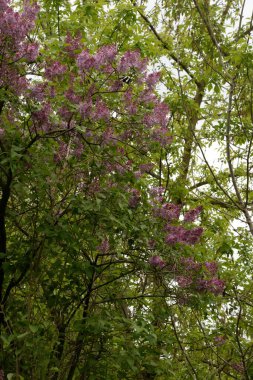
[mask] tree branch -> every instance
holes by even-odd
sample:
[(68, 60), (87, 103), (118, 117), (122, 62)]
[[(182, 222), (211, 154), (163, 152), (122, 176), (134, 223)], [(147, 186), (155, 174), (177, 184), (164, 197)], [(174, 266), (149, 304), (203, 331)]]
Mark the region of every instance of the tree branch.
[(209, 20), (208, 15), (205, 15), (202, 11), (199, 5), (197, 0), (193, 0), (193, 1), (198, 12), (201, 18), (205, 25), (209, 36), (214, 45), (217, 49), (219, 53), (220, 58), (220, 62), (223, 66), (222, 58), (223, 56), (227, 56), (227, 53), (224, 52), (218, 42), (215, 35)]
[[(179, 65), (180, 68), (188, 74), (188, 75), (194, 82), (197, 86), (198, 87), (202, 84), (197, 80), (195, 76), (184, 62), (172, 52), (169, 46), (160, 35), (152, 23), (146, 15), (138, 8), (137, 9), (138, 13), (148, 26), (151, 31), (156, 38), (161, 44), (164, 49), (168, 51), (170, 58)], [(132, 0), (130, 0), (133, 5), (133, 6), (137, 7), (136, 2)]]

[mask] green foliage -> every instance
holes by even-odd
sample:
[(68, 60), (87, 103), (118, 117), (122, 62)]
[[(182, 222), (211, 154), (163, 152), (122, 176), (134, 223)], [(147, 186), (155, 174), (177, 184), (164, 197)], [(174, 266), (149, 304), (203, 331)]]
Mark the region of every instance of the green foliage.
[[(249, 379), (253, 377), (252, 354), (252, 232), (252, 126), (253, 118), (252, 55), (251, 21), (240, 23), (241, 1), (159, 0), (151, 4), (147, 1), (52, 1), (42, 0), (35, 30), (28, 37), (42, 44), (37, 62), (26, 67), (25, 60), (20, 63), (20, 72), (39, 84), (46, 62), (61, 61), (67, 66), (67, 75), (49, 80), (57, 95), (49, 100), (52, 107), (51, 121), (56, 125), (61, 122), (58, 111), (65, 104), (77, 116), (79, 106), (67, 101), (64, 94), (69, 88), (69, 77), (79, 75), (72, 58), (66, 55), (65, 35), (80, 36), (82, 44), (94, 53), (103, 45), (116, 44), (120, 53), (138, 49), (162, 75), (158, 88), (170, 108), (168, 127), (174, 142), (164, 147), (150, 140), (147, 129), (136, 115), (129, 116), (121, 107), (116, 126), (118, 133), (136, 124), (141, 137), (127, 144), (109, 145), (87, 141), (80, 159), (71, 153), (73, 138), (59, 130), (51, 134), (36, 134), (33, 142), (32, 115), (41, 109), (41, 104), (33, 99), (26, 101), (24, 95), (17, 95), (7, 88), (0, 87), (0, 126), (6, 133), (0, 136), (0, 182), (1, 232), (5, 227), (7, 244), (0, 254), (3, 284), (0, 323), (1, 368), (7, 379), (86, 379), (90, 380), (145, 379)], [(163, 186), (165, 202), (180, 204), (184, 212), (202, 204), (203, 208), (198, 224), (205, 228), (200, 243), (193, 246), (178, 244), (166, 245), (163, 219), (155, 217), (151, 202), (150, 188)], [(218, 262), (218, 277), (226, 282), (223, 294), (214, 295), (207, 291), (195, 292), (191, 286), (180, 287), (177, 281), (182, 265), (181, 258), (192, 258), (201, 264), (200, 274), (204, 280), (209, 276), (205, 262)], [(77, 122), (76, 135), (83, 138), (86, 131), (93, 128), (100, 138), (106, 129), (106, 123), (75, 117)], [(105, 162), (124, 164), (126, 159), (132, 164), (130, 172), (105, 171)], [(88, 81), (81, 84), (76, 80), (74, 84), (76, 93), (84, 98), (90, 85)], [(119, 103), (120, 93), (103, 95), (113, 111)], [(151, 255), (161, 256), (167, 264), (164, 268), (149, 265)], [(107, 77), (102, 71), (93, 76), (93, 84), (103, 87)], [(138, 178), (138, 166), (152, 162), (155, 167)], [(58, 160), (56, 156), (60, 149), (60, 139), (68, 147), (64, 159)], [(132, 188), (141, 196), (137, 206), (131, 207)], [(133, 92), (136, 99), (143, 88), (134, 78)], [(12, 180), (7, 205), (3, 208), (8, 179)], [(142, 109), (143, 114), (150, 112), (150, 105)], [(118, 147), (125, 149), (125, 156), (119, 154)], [(129, 86), (125, 83), (122, 92), (126, 92)]]

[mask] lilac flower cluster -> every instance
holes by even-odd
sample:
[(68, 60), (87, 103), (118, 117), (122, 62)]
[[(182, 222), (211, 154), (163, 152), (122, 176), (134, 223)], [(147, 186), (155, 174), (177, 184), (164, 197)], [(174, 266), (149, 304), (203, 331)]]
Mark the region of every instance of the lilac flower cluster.
[(36, 4), (31, 4), (27, 1), (25, 5), (23, 13), (16, 12), (15, 10), (8, 5), (8, 1), (2, 0), (0, 6), (0, 15), (1, 19), (0, 28), (0, 45), (4, 41), (10, 44), (14, 50), (19, 50), (28, 33), (34, 28), (35, 22), (36, 17), (40, 7)]
[(102, 66), (106, 66), (111, 63), (112, 63), (115, 58), (117, 54), (117, 49), (115, 45), (104, 45), (106, 46), (102, 46), (95, 55), (90, 54), (89, 49), (83, 50), (77, 57), (76, 63), (80, 70), (87, 70), (94, 69), (92, 68), (98, 69)]
[[(148, 89), (143, 90), (140, 95), (140, 101), (145, 104), (146, 103), (154, 103), (154, 105), (157, 101), (157, 98), (152, 89), (148, 88)], [(145, 125), (146, 125), (149, 127), (153, 125), (154, 121), (153, 117), (152, 119), (152, 114), (146, 114), (143, 120)]]
[(145, 115), (143, 121), (146, 126), (150, 128), (156, 125), (159, 125), (164, 128), (167, 126), (168, 120), (168, 116), (169, 110), (168, 105), (162, 102), (157, 104), (156, 104), (152, 112), (148, 114)]
[(225, 286), (225, 282), (222, 280), (215, 277), (210, 279), (197, 278), (193, 276), (187, 275), (176, 276), (176, 280), (180, 288), (186, 288), (190, 286), (197, 290), (199, 292), (209, 292), (214, 294), (215, 295), (219, 295), (223, 293)]
[(144, 164), (140, 164), (139, 166), (139, 169), (141, 173), (147, 173), (151, 171), (154, 167), (154, 164), (152, 163), (148, 163)]
[(137, 104), (134, 102), (133, 97), (132, 91), (130, 88), (124, 93), (124, 97), (126, 108), (126, 109), (130, 115), (132, 115), (136, 114), (137, 110)]
[(244, 367), (242, 362), (238, 362), (236, 363), (232, 363), (231, 366), (235, 371), (241, 374), (245, 373), (244, 372)]
[(218, 266), (217, 262), (213, 261), (211, 262), (205, 262), (205, 266), (207, 271), (208, 272), (212, 275), (215, 275), (216, 274), (218, 270)]
[[(216, 295), (222, 294), (224, 290), (225, 286), (225, 282), (217, 277), (218, 265), (216, 262), (206, 262), (202, 264), (196, 261), (191, 257), (181, 259), (182, 271), (187, 273), (176, 278), (176, 279), (180, 287), (185, 288), (191, 286), (199, 292), (204, 292), (208, 291)], [(202, 268), (205, 272), (200, 272)]]
[(95, 195), (97, 193), (101, 190), (99, 179), (100, 178), (94, 178), (90, 184), (89, 183), (87, 194), (91, 196)]
[(92, 55), (89, 51), (88, 49), (82, 51), (77, 57), (76, 61), (78, 68), (82, 71), (93, 69), (98, 69), (102, 66), (106, 66), (112, 63), (114, 60), (117, 54), (117, 49), (115, 45), (106, 45), (104, 46), (103, 46), (98, 50), (96, 54)]
[(158, 128), (153, 131), (152, 136), (153, 140), (159, 142), (162, 147), (166, 147), (172, 143), (173, 139), (169, 132), (167, 128), (163, 127), (164, 128)]
[(208, 279), (198, 279), (197, 282), (196, 287), (198, 291), (208, 291), (216, 295), (222, 294), (224, 290), (225, 286), (225, 282), (222, 280), (215, 277), (214, 278)]
[(193, 282), (193, 281), (191, 277), (183, 276), (179, 276), (175, 278), (177, 279), (176, 280), (178, 284), (181, 288), (186, 288), (190, 286)]
[(38, 54), (38, 43), (28, 41), (26, 37), (35, 25), (35, 21), (39, 8), (37, 4), (30, 4), (29, 2), (25, 2), (24, 10), (23, 13), (17, 12), (9, 6), (9, 2), (7, 1), (1, 0), (0, 7), (0, 50), (2, 55), (1, 59), (0, 76), (0, 87), (8, 88), (12, 90), (15, 94), (19, 95), (23, 93), (27, 90), (29, 82), (20, 71), (18, 67), (18, 61), (21, 59), (31, 62), (37, 58)]
[(180, 215), (181, 207), (182, 206), (170, 203), (166, 203), (161, 206), (162, 207), (156, 208), (154, 208), (154, 214), (157, 216), (162, 218), (168, 222), (175, 220), (179, 220), (178, 219)]
[(16, 60), (19, 60), (23, 58), (27, 60), (27, 62), (31, 62), (35, 61), (39, 53), (39, 44), (37, 43), (23, 42), (16, 54), (15, 57)]
[(189, 211), (185, 213), (184, 217), (184, 221), (187, 222), (191, 222), (195, 221), (201, 212), (203, 208), (202, 206), (199, 206), (194, 209), (190, 210)]
[(115, 136), (113, 128), (109, 127), (102, 133), (102, 144), (104, 145), (115, 144)]
[(141, 194), (139, 190), (135, 189), (131, 189), (131, 196), (129, 200), (129, 207), (132, 208), (136, 208), (140, 202), (141, 198)]
[(93, 114), (92, 115), (93, 119), (99, 120), (103, 119), (104, 120), (108, 120), (110, 116), (110, 112), (106, 104), (103, 100), (99, 99), (97, 99), (95, 105), (95, 109)]
[(158, 267), (162, 269), (166, 264), (164, 260), (159, 256), (152, 256), (149, 260), (150, 265), (155, 266), (153, 267)]
[[(164, 197), (165, 189), (163, 187), (159, 186), (157, 187), (151, 187), (149, 191), (150, 195), (152, 196), (154, 201), (160, 203), (162, 203), (164, 201)], [(154, 211), (155, 213), (158, 212), (156, 215), (159, 215), (159, 213), (156, 206), (154, 206)]]
[(40, 110), (33, 113), (32, 117), (34, 124), (35, 129), (38, 130), (42, 130), (45, 132), (49, 131), (51, 129), (52, 125), (51, 121), (50, 120), (50, 115), (52, 110), (51, 108), (51, 104), (47, 102), (45, 104), (44, 102)]
[(153, 89), (154, 87), (158, 82), (161, 76), (161, 73), (159, 72), (155, 72), (148, 74), (146, 78), (146, 82), (148, 86), (149, 89)]
[(96, 62), (94, 57), (91, 55), (90, 54), (88, 50), (83, 50), (78, 56), (76, 61), (77, 65), (80, 70), (88, 70), (94, 67), (95, 67)]
[(62, 141), (60, 141), (59, 144), (58, 150), (55, 154), (54, 157), (54, 161), (57, 163), (61, 162), (66, 158), (68, 149), (68, 145)]
[(65, 41), (65, 50), (69, 55), (72, 58), (74, 58), (76, 54), (77, 51), (81, 49), (81, 36), (80, 34), (76, 36), (72, 37), (70, 33), (67, 33), (67, 35)]
[(218, 337), (217, 335), (214, 339), (214, 342), (216, 346), (220, 346), (226, 343), (226, 337), (221, 335), (219, 335)]
[(103, 254), (107, 254), (109, 252), (110, 248), (109, 240), (106, 238), (104, 239), (103, 239), (101, 243), (97, 248), (99, 252)]
[(101, 47), (100, 47), (95, 55), (96, 68), (98, 68), (103, 65), (109, 64), (113, 62), (117, 54), (117, 49), (116, 45), (106, 45)]
[(182, 264), (187, 271), (197, 271), (201, 269), (201, 263), (197, 262), (191, 257), (186, 257), (188, 258), (182, 258), (181, 261)]
[(54, 78), (55, 76), (64, 74), (66, 72), (67, 68), (66, 66), (57, 61), (56, 61), (49, 65), (47, 66), (45, 72), (45, 78), (49, 79), (50, 80)]
[(123, 74), (127, 72), (130, 69), (135, 69), (140, 72), (142, 72), (146, 69), (147, 65), (147, 60), (145, 59), (141, 59), (140, 52), (136, 50), (137, 51), (127, 51), (122, 57), (118, 65), (118, 71)]
[(165, 238), (165, 242), (168, 244), (182, 243), (185, 244), (192, 245), (196, 244), (199, 240), (203, 232), (203, 228), (201, 227), (197, 227), (190, 229), (186, 229), (182, 226), (175, 226), (168, 224), (165, 228), (169, 233)]

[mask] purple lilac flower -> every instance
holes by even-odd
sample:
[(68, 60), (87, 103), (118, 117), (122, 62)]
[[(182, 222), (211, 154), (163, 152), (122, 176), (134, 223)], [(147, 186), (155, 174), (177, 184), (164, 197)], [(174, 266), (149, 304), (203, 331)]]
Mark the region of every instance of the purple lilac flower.
[(99, 252), (100, 251), (103, 254), (109, 253), (108, 252), (110, 248), (110, 245), (108, 239), (106, 238), (107, 239), (103, 239), (101, 243), (97, 248)]
[(180, 276), (176, 277), (176, 280), (179, 286), (183, 288), (189, 287), (192, 283), (193, 282), (191, 278), (186, 276)]
[(163, 259), (159, 256), (152, 256), (149, 260), (150, 265), (157, 267), (160, 267), (162, 269), (166, 264)]
[(201, 263), (196, 262), (192, 257), (187, 257), (189, 258), (182, 258), (181, 261), (183, 265), (184, 265), (186, 270), (190, 270), (197, 271), (201, 268)]
[(198, 216), (199, 215), (203, 208), (202, 206), (198, 206), (197, 208), (190, 210), (189, 211), (185, 213), (184, 220), (184, 221), (188, 222), (192, 222), (195, 221)]
[(226, 340), (226, 338), (227, 337), (223, 336), (219, 335), (221, 336), (216, 336), (214, 339), (215, 345), (218, 346), (225, 344)]
[(206, 269), (210, 274), (215, 275), (217, 273), (218, 269), (218, 264), (214, 261), (212, 262), (205, 262), (205, 265)]

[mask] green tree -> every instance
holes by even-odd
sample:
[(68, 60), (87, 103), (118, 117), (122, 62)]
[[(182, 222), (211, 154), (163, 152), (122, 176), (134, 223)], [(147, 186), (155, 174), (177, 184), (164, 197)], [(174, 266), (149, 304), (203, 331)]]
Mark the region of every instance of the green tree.
[[(251, 22), (243, 23), (243, 10), (238, 1), (214, 2), (194, 1), (157, 1), (150, 11), (150, 3), (128, 1), (42, 2), (35, 29), (33, 25), (36, 7), (26, 5), (24, 13), (14, 13), (5, 0), (0, 3), (1, 20), (1, 127), (1, 190), (0, 213), (2, 370), (14, 378), (55, 379), (127, 379), (252, 378), (251, 314), (252, 253), (251, 188), (252, 104), (251, 95)], [(220, 165), (210, 164), (207, 149), (210, 145), (219, 151)], [(146, 58), (162, 73), (150, 75), (145, 70)], [(244, 218), (248, 228), (233, 227), (234, 220)], [(163, 92), (163, 103), (157, 98), (157, 82)]]

